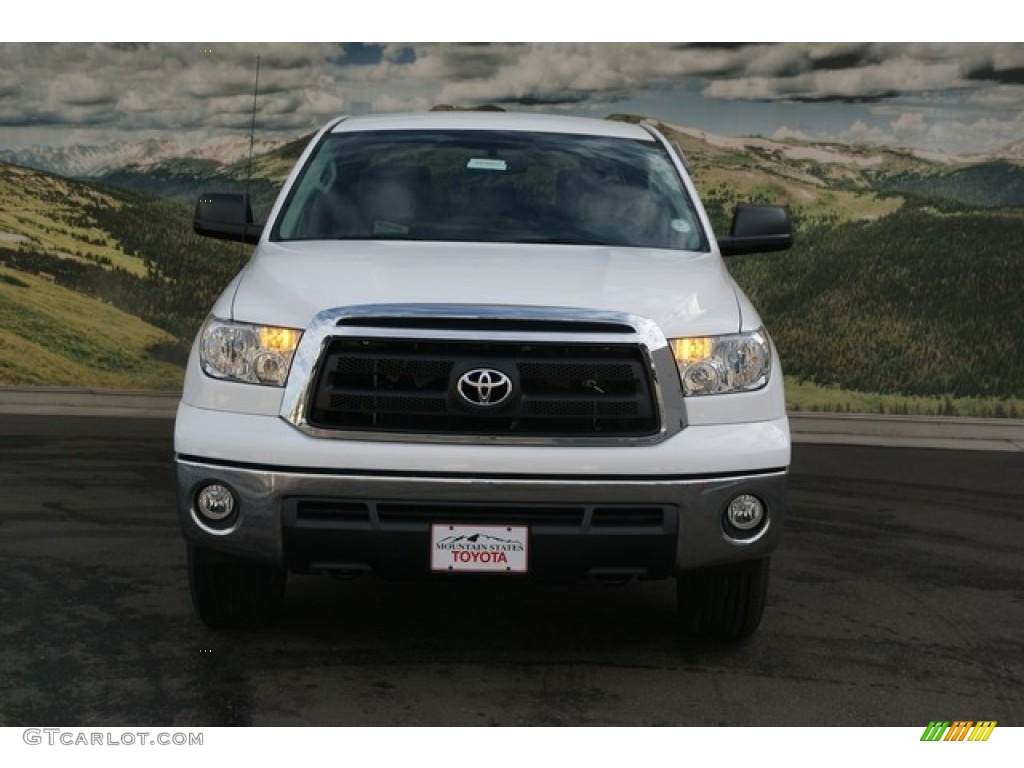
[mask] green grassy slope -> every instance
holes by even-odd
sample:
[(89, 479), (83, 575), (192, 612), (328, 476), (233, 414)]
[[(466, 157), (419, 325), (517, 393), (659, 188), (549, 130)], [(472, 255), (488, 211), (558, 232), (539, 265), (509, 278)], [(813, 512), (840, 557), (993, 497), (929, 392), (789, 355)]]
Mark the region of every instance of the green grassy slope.
[(141, 259), (127, 252), (121, 243), (99, 225), (92, 213), (96, 209), (119, 211), (124, 202), (115, 195), (50, 174), (0, 163), (0, 245), (22, 250), (30, 249), (57, 258), (99, 266), (106, 269), (119, 268), (137, 276), (145, 275), (146, 269)]
[(0, 385), (56, 385), (93, 388), (174, 390), (181, 387), (183, 372), (181, 366), (159, 359), (160, 350), (175, 341), (171, 335), (123, 311), (71, 289), (56, 285), (52, 280), (0, 267)]

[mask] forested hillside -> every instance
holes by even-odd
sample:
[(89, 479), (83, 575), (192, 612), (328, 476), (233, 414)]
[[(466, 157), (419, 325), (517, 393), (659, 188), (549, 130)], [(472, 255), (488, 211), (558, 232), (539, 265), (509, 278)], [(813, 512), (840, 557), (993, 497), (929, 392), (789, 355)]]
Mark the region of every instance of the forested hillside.
[(1024, 206), (1024, 167), (1008, 162), (990, 162), (951, 170), (946, 172), (927, 174), (907, 172), (878, 179), (876, 186), (881, 189), (913, 193), (918, 196), (943, 198), (985, 207)]
[(774, 335), (788, 373), (817, 383), (864, 391), (927, 395), (1024, 397), (1024, 312), (1020, 311), (1021, 287), (1024, 283), (1024, 209), (979, 210), (948, 204), (938, 205), (911, 202), (884, 219), (805, 228), (793, 251), (776, 255), (742, 257), (729, 262), (730, 271), (746, 289)]
[[(241, 246), (198, 237), (191, 232), (190, 210), (178, 203), (128, 191), (77, 182), (46, 173), (0, 164), (0, 267), (5, 267), (3, 308), (12, 318), (28, 311), (24, 297), (40, 295), (46, 285), (65, 290), (46, 293), (52, 300), (46, 323), (5, 322), (1, 329), (4, 351), (30, 344), (59, 354), (72, 348), (58, 340), (53, 317), (64, 314), (68, 328), (78, 327), (84, 314), (103, 314), (103, 305), (117, 308), (154, 331), (143, 346), (146, 360), (171, 362), (175, 366), (165, 387), (178, 386), (188, 346), (209, 306), (246, 259), (249, 251)], [(72, 385), (84, 381), (80, 374), (58, 373), (42, 379), (22, 364), (0, 366), (0, 383), (44, 383)], [(125, 369), (109, 355), (100, 355), (91, 361), (105, 386), (117, 387), (118, 379), (105, 373)], [(89, 365), (89, 359), (72, 353), (77, 365)], [(68, 301), (72, 294), (92, 302)], [(129, 387), (130, 375), (120, 383)]]

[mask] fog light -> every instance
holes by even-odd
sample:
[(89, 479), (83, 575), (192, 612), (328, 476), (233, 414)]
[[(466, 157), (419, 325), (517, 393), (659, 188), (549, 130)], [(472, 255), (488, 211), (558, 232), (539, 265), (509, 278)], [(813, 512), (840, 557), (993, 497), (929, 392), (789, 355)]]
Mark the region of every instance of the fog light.
[(761, 500), (751, 494), (742, 494), (733, 499), (726, 510), (726, 520), (732, 528), (745, 533), (753, 531), (761, 525), (765, 517), (765, 508)]
[(210, 484), (200, 489), (196, 495), (196, 508), (199, 514), (208, 521), (218, 523), (223, 521), (229, 517), (235, 512), (237, 505), (234, 495), (228, 487), (220, 484)]

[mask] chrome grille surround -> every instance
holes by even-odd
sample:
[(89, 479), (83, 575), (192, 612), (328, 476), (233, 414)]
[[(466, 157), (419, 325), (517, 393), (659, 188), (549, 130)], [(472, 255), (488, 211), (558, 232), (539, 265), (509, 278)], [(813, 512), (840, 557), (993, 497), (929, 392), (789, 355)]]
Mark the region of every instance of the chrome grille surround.
[[(296, 352), (282, 401), (280, 417), (301, 431), (313, 437), (355, 440), (523, 445), (590, 445), (653, 444), (665, 440), (685, 427), (685, 412), (675, 363), (663, 333), (653, 321), (636, 315), (587, 309), (463, 304), (449, 305), (404, 304), (400, 305), (367, 305), (329, 309), (317, 315), (304, 334)], [(326, 427), (309, 418), (316, 398), (324, 360), (337, 339), (363, 339), (370, 342), (400, 339), (410, 343), (439, 344), (454, 343), (585, 346), (611, 345), (638, 349), (646, 371), (654, 417), (653, 428), (640, 435), (590, 434), (505, 434), (450, 433), (426, 430), (381, 430)]]

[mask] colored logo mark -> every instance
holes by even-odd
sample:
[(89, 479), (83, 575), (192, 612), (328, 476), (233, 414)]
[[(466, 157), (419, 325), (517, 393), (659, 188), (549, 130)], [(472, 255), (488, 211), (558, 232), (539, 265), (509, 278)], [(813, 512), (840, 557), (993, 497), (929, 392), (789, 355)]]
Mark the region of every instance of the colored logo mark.
[(921, 737), (920, 741), (987, 741), (998, 721), (930, 721)]

